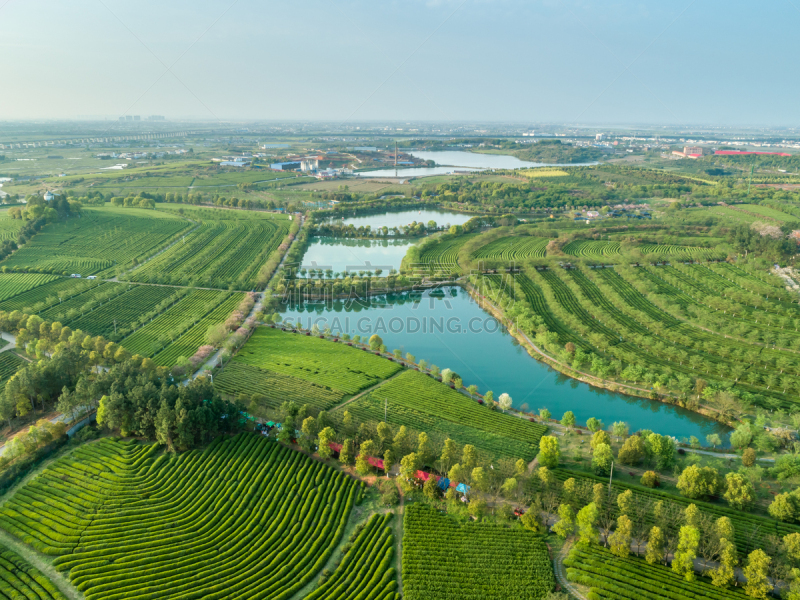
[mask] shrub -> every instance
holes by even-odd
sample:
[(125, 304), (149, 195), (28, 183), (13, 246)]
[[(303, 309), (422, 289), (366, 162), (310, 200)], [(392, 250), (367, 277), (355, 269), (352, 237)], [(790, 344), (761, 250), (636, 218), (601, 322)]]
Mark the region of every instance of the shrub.
[(655, 471), (649, 470), (642, 475), (641, 482), (642, 485), (652, 488), (659, 487), (660, 483), (660, 477)]

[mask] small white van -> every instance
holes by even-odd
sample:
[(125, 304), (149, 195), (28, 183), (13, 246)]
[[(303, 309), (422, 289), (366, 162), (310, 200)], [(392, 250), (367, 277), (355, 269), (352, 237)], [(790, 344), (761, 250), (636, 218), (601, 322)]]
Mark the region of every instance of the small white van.
[(92, 280), (96, 279), (97, 277), (93, 275), (91, 276), (87, 276), (87, 279)]
[(81, 275), (79, 274), (71, 274), (71, 277), (74, 278), (81, 278)]

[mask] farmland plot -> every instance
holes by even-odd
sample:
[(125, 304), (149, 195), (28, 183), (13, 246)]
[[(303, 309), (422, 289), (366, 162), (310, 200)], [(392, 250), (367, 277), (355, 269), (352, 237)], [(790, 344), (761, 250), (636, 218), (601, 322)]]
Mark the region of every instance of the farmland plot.
[(460, 444), (471, 444), (490, 455), (532, 460), (537, 453), (539, 440), (546, 430), (545, 426), (490, 410), (432, 378), (414, 370), (409, 370), (380, 386), (368, 394), (347, 405), (347, 410), (359, 419), (367, 421), (380, 421), (384, 419), (384, 409), (388, 406), (388, 421), (397, 425), (403, 425), (433, 435), (438, 434), (448, 436)]
[(555, 580), (547, 548), (542, 537), (521, 528), (512, 528), (486, 523), (472, 523), (460, 524), (426, 504), (411, 504), (405, 508), (402, 566), (404, 599), (416, 600), (540, 600), (554, 588)]
[(316, 578), (340, 541), (361, 485), (346, 475), (290, 449), (253, 434), (241, 434), (232, 438), (219, 438), (203, 451), (197, 450), (166, 458), (158, 445), (123, 442), (108, 438), (80, 447), (67, 457), (58, 460), (16, 492), (0, 511), (0, 527), (56, 559), (54, 563), (89, 600), (138, 600), (176, 597), (229, 598), (288, 598)]

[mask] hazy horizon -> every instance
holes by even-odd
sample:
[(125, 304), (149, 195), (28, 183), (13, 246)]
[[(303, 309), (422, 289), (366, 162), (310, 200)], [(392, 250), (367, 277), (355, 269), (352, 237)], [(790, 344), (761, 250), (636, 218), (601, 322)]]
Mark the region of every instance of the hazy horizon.
[(793, 100), (799, 87), (785, 71), (793, 49), (793, 26), (800, 21), (800, 11), (790, 2), (764, 6), (720, 1), (648, 5), (630, 0), (600, 5), (571, 1), (522, 2), (509, 0), (366, 3), (358, 0), (345, 3), (261, 4), (246, 1), (157, 4), (149, 0), (134, 4), (108, 0), (72, 2), (6, 0), (0, 7), (0, 61), (4, 93), (0, 95), (0, 120), (75, 120), (89, 115), (112, 120), (124, 115), (163, 115), (172, 120), (233, 121), (292, 121), (352, 124), (358, 122), (521, 123), (655, 127), (661, 125), (754, 127), (797, 126)]

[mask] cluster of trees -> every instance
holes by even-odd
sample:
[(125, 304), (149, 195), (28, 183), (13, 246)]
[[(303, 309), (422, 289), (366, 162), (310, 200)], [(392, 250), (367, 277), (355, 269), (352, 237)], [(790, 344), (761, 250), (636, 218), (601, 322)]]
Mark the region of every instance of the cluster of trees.
[(339, 222), (322, 222), (317, 225), (315, 234), (319, 236), (331, 236), (345, 238), (367, 238), (390, 237), (417, 237), (441, 230), (434, 220), (430, 220), (426, 223), (414, 221), (406, 226), (398, 226), (390, 228), (386, 226), (373, 228), (369, 225), (357, 227), (351, 223), (346, 225)]
[[(527, 467), (526, 461), (488, 456), (469, 444), (462, 446), (449, 438), (443, 438), (435, 433), (416, 432), (404, 426), (396, 428), (385, 422), (357, 422), (348, 411), (332, 413), (316, 410), (308, 405), (284, 402), (278, 410), (282, 428), (270, 432), (285, 444), (295, 441), (307, 452), (317, 452), (322, 459), (329, 460), (335, 453), (330, 443), (341, 445), (337, 460), (344, 465), (353, 466), (362, 477), (375, 472), (369, 458), (382, 459), (387, 479), (395, 466), (399, 468), (401, 486), (408, 491), (422, 491), (428, 498), (439, 499), (443, 496), (459, 504), (465, 504), (472, 515), (480, 516), (489, 510), (486, 498), (492, 496), (496, 502), (493, 509), (509, 518), (513, 513), (512, 502), (521, 500), (526, 495)], [(433, 476), (424, 483), (417, 478), (417, 472), (422, 470), (447, 477), (452, 481), (464, 484), (470, 488), (463, 496), (452, 487), (443, 493), (436, 485), (436, 480)]]
[(571, 479), (563, 482), (562, 501), (557, 508), (559, 517), (552, 530), (562, 538), (577, 537), (579, 546), (601, 544), (623, 559), (633, 553), (644, 557), (648, 563), (670, 565), (674, 572), (691, 582), (696, 578), (695, 558), (703, 558), (706, 566), (703, 571), (716, 587), (727, 588), (737, 585), (736, 570), (741, 567), (745, 580), (744, 590), (747, 595), (756, 598), (767, 598), (774, 588), (791, 590), (791, 597), (800, 592), (800, 534), (792, 533), (783, 537), (771, 536), (762, 541), (764, 547), (753, 550), (745, 557), (740, 555), (735, 539), (736, 531), (732, 520), (725, 516), (714, 519), (692, 504), (683, 509), (667, 501), (645, 502), (637, 501), (630, 490), (617, 494), (608, 490), (604, 484), (595, 484), (590, 490)]
[(67, 198), (66, 195), (57, 195), (49, 202), (45, 201), (43, 196), (35, 195), (27, 196), (25, 207), (12, 207), (8, 209), (8, 216), (13, 219), (20, 219), (35, 222), (38, 220), (43, 219), (45, 223), (49, 223), (59, 221), (75, 215), (79, 215), (81, 211), (82, 205), (79, 201)]
[(766, 235), (751, 226), (744, 224), (737, 225), (732, 229), (731, 238), (738, 251), (742, 253), (755, 253), (770, 260), (780, 260), (795, 255), (798, 249), (797, 241), (787, 238), (789, 234), (799, 226), (797, 222), (774, 225), (781, 235), (777, 237)]
[(151, 198), (145, 197), (140, 195), (136, 196), (130, 194), (129, 196), (123, 197), (116, 196), (111, 198), (111, 205), (118, 207), (132, 207), (148, 209), (155, 209), (157, 203)]
[[(182, 386), (174, 380), (165, 367), (156, 367), (151, 359), (133, 356), (123, 348), (98, 336), (93, 337), (55, 322), (47, 322), (36, 316), (28, 316), (16, 311), (12, 313), (0, 312), (0, 329), (17, 333), (17, 345), (39, 359), (25, 366), (7, 381), (0, 393), (0, 416), (10, 424), (15, 417), (22, 417), (37, 409), (44, 413), (54, 408), (73, 417), (93, 407), (98, 407), (98, 423), (127, 435), (135, 435), (164, 443), (171, 449), (184, 449), (208, 442), (217, 434), (241, 429), (240, 408), (235, 403), (223, 400), (203, 377)], [(61, 434), (51, 428), (39, 436), (41, 426), (32, 440), (20, 438), (18, 447), (31, 450)]]
[(208, 443), (220, 434), (233, 433), (241, 430), (245, 423), (239, 404), (222, 399), (215, 391), (211, 382), (202, 377), (183, 385), (156, 369), (143, 367), (139, 361), (130, 359), (96, 375), (82, 377), (72, 392), (65, 390), (59, 400), (59, 409), (97, 402), (97, 424), (126, 436), (132, 435), (164, 444), (169, 451), (184, 450)]

